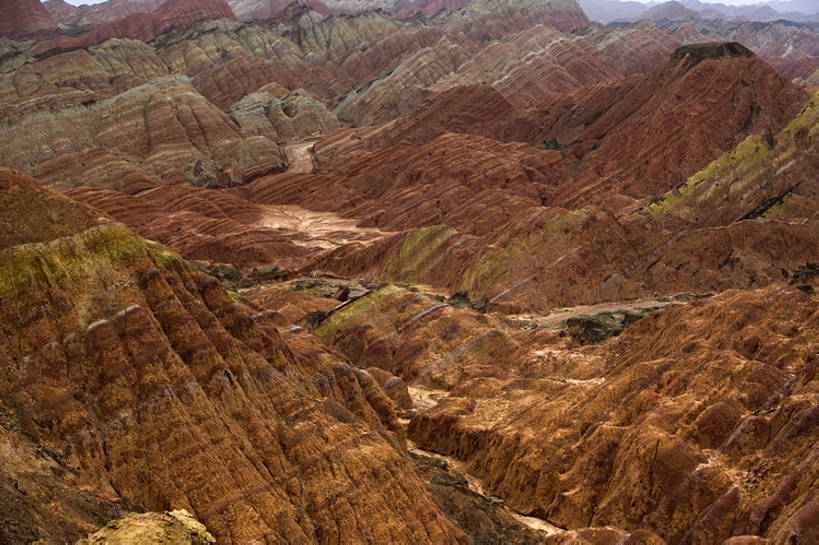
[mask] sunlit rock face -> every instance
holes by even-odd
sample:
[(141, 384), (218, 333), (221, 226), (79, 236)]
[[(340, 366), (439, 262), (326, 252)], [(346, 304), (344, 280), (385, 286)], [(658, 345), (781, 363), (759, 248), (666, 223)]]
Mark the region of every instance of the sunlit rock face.
[[(223, 542), (245, 542), (263, 534), (284, 541), (318, 542), (328, 532), (341, 541), (360, 541), (363, 530), (386, 541), (463, 543), (464, 537), (435, 507), (402, 450), (404, 440), (389, 403), (373, 381), (319, 346), (303, 345), (294, 352), (262, 315), (230, 298), (215, 279), (204, 275), (161, 245), (144, 240), (95, 211), (64, 199), (30, 178), (3, 169), (0, 190), (4, 211), (2, 238), (2, 346), (3, 428), (25, 433), (25, 444), (47, 446), (54, 460), (77, 478), (83, 493), (121, 505), (137, 505), (145, 509), (187, 509)], [(79, 529), (106, 514), (88, 512), (96, 506), (88, 502), (60, 515)], [(47, 524), (25, 518), (14, 523), (33, 536), (48, 535)], [(69, 504), (82, 493), (65, 484), (62, 501)], [(7, 228), (20, 222), (28, 226), (23, 233)], [(97, 291), (102, 277), (108, 289)], [(350, 511), (350, 504), (368, 507)]]

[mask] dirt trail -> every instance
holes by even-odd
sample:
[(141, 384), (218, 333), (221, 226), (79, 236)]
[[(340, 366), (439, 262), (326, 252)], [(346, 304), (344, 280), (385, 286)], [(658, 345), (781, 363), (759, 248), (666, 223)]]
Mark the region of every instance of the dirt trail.
[(308, 247), (330, 249), (353, 242), (368, 244), (390, 234), (375, 228), (358, 227), (354, 219), (344, 218), (332, 212), (313, 211), (305, 209), (296, 205), (267, 205), (265, 209), (265, 213), (259, 222), (259, 226), (291, 232), (294, 243)]
[(567, 319), (580, 316), (593, 316), (604, 313), (643, 313), (660, 309), (673, 304), (685, 304), (698, 296), (691, 294), (681, 294), (675, 296), (655, 298), (648, 298), (631, 301), (619, 302), (611, 302), (554, 309), (547, 315), (528, 314), (506, 315), (510, 320), (521, 323), (530, 323), (534, 326), (550, 330), (557, 330), (565, 328)]
[[(379, 231), (375, 228), (358, 227), (355, 219), (344, 218), (333, 212), (309, 210), (296, 205), (268, 205), (257, 226), (285, 231), (295, 244), (311, 248), (331, 249), (354, 242), (368, 244), (393, 233)], [(312, 150), (315, 140), (285, 145), (284, 149), (289, 163), (288, 173), (311, 173), (314, 168)]]

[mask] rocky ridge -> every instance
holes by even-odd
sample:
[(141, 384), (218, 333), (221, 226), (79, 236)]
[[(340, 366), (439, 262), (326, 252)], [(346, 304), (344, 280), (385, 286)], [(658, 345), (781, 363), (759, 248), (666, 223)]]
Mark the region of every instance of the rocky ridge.
[[(333, 535), (342, 540), (358, 540), (362, 534), (355, 514), (350, 518), (350, 504), (369, 505), (375, 517), (366, 524), (368, 534), (398, 541), (460, 542), (464, 538), (434, 506), (401, 447), (404, 437), (372, 379), (304, 340), (292, 351), (274, 328), (265, 324), (265, 315), (234, 301), (219, 285), (161, 246), (138, 238), (120, 224), (107, 221), (85, 230), (85, 220), (72, 222), (75, 232), (37, 243), (15, 245), (16, 239), (3, 238), (2, 306), (3, 410), (10, 415), (9, 426), (48, 446), (55, 457), (100, 495), (129, 501), (152, 511), (175, 507), (194, 513), (221, 542), (257, 539), (315, 541), (319, 535)], [(23, 188), (37, 199), (55, 197), (31, 179), (3, 170), (3, 208), (16, 218), (26, 213), (16, 188)], [(37, 536), (46, 531), (35, 518), (15, 521)], [(40, 220), (44, 234), (58, 226), (45, 216)], [(108, 289), (101, 294), (95, 288), (103, 277)]]
[[(421, 414), (410, 423), (409, 434), (419, 446), (462, 459), (490, 493), (497, 494), (523, 512), (538, 515), (558, 525), (572, 527), (611, 525), (632, 530), (641, 526), (652, 530), (671, 543), (720, 543), (737, 535), (761, 535), (775, 543), (810, 542), (815, 536), (815, 436), (816, 387), (814, 374), (816, 296), (790, 290), (771, 289), (747, 292), (729, 292), (709, 300), (668, 308), (643, 318), (621, 336), (582, 356), (576, 380), (560, 383), (551, 378), (508, 379), (478, 378), (463, 382), (433, 409)], [(563, 427), (565, 411), (573, 412), (570, 429)]]
[(39, 0), (5, 0), (0, 8), (0, 35), (7, 35), (12, 34), (23, 35), (39, 31), (55, 29), (56, 24), (52, 16)]
[[(762, 24), (754, 48), (720, 40), (721, 22), (700, 34), (695, 22), (671, 39), (665, 22), (604, 26), (590, 23), (574, 2), (402, 3), (391, 13), (295, 3), (250, 25), (217, 15), (198, 20), (196, 2), (174, 2), (175, 28), (65, 49), (34, 40), (0, 41), (0, 161), (35, 174), (82, 205), (9, 170), (0, 175), (2, 270), (0, 356), (0, 541), (75, 541), (127, 512), (188, 510), (222, 542), (487, 542), (615, 544), (814, 542), (815, 438), (817, 97), (801, 87), (810, 35), (804, 25)], [(754, 55), (774, 35), (794, 46), (785, 79), (765, 63), (791, 54)]]
[[(768, 282), (812, 259), (816, 244), (810, 241), (811, 212), (794, 209), (798, 222), (745, 224), (740, 220), (780, 190), (771, 185), (747, 195), (750, 200), (726, 206), (721, 230), (713, 223), (679, 223), (674, 215), (643, 213), (654, 208), (651, 201), (686, 181), (686, 172), (721, 170), (703, 160), (705, 148), (747, 158), (746, 151), (768, 133), (771, 144), (782, 141), (784, 156), (814, 152), (810, 127), (815, 111), (811, 100), (801, 114), (795, 115), (806, 95), (780, 78), (771, 68), (741, 48), (736, 54), (709, 46), (683, 50), (652, 74), (549, 98), (541, 112), (550, 112), (537, 125), (488, 87), (459, 88), (432, 98), (418, 113), (378, 127), (337, 132), (314, 146), (319, 163), (316, 176), (282, 174), (241, 188), (243, 196), (265, 204), (299, 202), (311, 208), (338, 211), (385, 230), (414, 230), (365, 249), (341, 248), (320, 265), (341, 275), (364, 274), (401, 281), (440, 282), (451, 292), (463, 291), (517, 313), (514, 301), (523, 299), (533, 308), (642, 297), (652, 293), (722, 290), (733, 282)], [(792, 257), (778, 265), (770, 261), (768, 241), (787, 236)], [(597, 283), (592, 296), (587, 285), (563, 283), (544, 288), (538, 278), (574, 278), (579, 270)], [(691, 116), (702, 115), (711, 120), (728, 103), (748, 105), (743, 109), (733, 108), (734, 118), (713, 124), (693, 122)], [(721, 245), (747, 254), (739, 267), (726, 265), (735, 255), (705, 255)], [(330, 202), (319, 189), (334, 181), (341, 192)], [(759, 135), (735, 152), (742, 130)], [(671, 149), (661, 145), (655, 134), (667, 134), (679, 144)], [(479, 101), (487, 108), (479, 118), (470, 114), (469, 105)], [(788, 145), (797, 126), (806, 128), (800, 143)], [(754, 82), (777, 81), (776, 85), (746, 86), (752, 73)], [(538, 147), (519, 143), (534, 133)], [(700, 104), (699, 111), (689, 109), (685, 96)], [(794, 97), (783, 109), (783, 88)], [(792, 119), (793, 126), (777, 136), (786, 119)], [(641, 258), (623, 248), (644, 248)], [(775, 176), (786, 183), (788, 167)], [(382, 179), (380, 194), (371, 184)], [(501, 145), (495, 138), (515, 141)], [(684, 233), (690, 228), (711, 229)], [(641, 187), (635, 180), (651, 181)]]

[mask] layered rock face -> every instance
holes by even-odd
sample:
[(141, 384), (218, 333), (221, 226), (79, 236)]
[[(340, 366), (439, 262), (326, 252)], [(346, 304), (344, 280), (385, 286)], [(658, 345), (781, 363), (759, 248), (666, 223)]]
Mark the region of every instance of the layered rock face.
[(292, 4), (297, 4), (301, 6), (305, 6), (314, 11), (323, 15), (327, 15), (331, 13), (330, 9), (323, 3), (318, 0), (298, 0), (294, 2), (287, 0), (233, 0), (230, 3), (232, 9), (239, 20), (244, 21), (259, 21), (271, 18), (279, 14)]
[(99, 3), (76, 6), (69, 4), (63, 0), (48, 0), (43, 3), (57, 22), (63, 25), (81, 28), (87, 26), (97, 25), (123, 18), (135, 13), (150, 13), (164, 4), (168, 0), (109, 0)]
[[(378, 127), (337, 132), (314, 146), (321, 176), (286, 175), (262, 179), (242, 189), (244, 197), (267, 204), (300, 202), (308, 207), (341, 212), (384, 230), (418, 229), (364, 249), (340, 248), (319, 265), (342, 274), (366, 274), (394, 280), (436, 283), (512, 311), (520, 300), (531, 309), (684, 291), (706, 291), (773, 281), (811, 260), (816, 247), (808, 226), (813, 220), (805, 204), (814, 188), (811, 163), (787, 165), (794, 156), (815, 154), (815, 140), (809, 128), (816, 112), (813, 100), (799, 113), (806, 96), (740, 45), (707, 45), (679, 49), (666, 64), (647, 76), (548, 98), (540, 108), (520, 111), (489, 87), (456, 88), (433, 97), (412, 115)], [(656, 204), (714, 176), (735, 184), (734, 196), (713, 205), (722, 211), (714, 217), (705, 213), (684, 219)], [(753, 173), (769, 160), (775, 160), (775, 173), (757, 188), (739, 183), (717, 165), (740, 162)], [(791, 201), (792, 221), (759, 220)], [(769, 243), (782, 237), (788, 238), (787, 251), (770, 252)], [(331, 199), (320, 189), (330, 182), (338, 189)], [(793, 194), (787, 192), (802, 174), (807, 175)], [(473, 115), (476, 102), (484, 105), (480, 116)], [(763, 203), (787, 193), (775, 206)], [(756, 134), (742, 143), (739, 134)], [(790, 128), (777, 129), (790, 119)], [(756, 217), (755, 225), (741, 222)]]
[(280, 97), (276, 97), (266, 90), (249, 94), (232, 105), (228, 112), (237, 124), (250, 133), (266, 137), (274, 141), (301, 140), (326, 134), (340, 127), (340, 123), (329, 109), (322, 103), (314, 99), (306, 91), (298, 90)]
[(812, 26), (788, 21), (758, 22), (739, 22), (720, 20), (688, 19), (683, 21), (665, 21), (658, 23), (663, 30), (682, 43), (692, 43), (727, 40), (740, 42), (770, 63), (782, 74), (790, 79), (797, 78), (807, 78), (809, 82), (816, 81), (815, 72), (819, 66), (819, 37)]
[(629, 75), (649, 72), (664, 61), (680, 44), (678, 40), (672, 37), (655, 25), (647, 21), (621, 28), (609, 29), (603, 27), (595, 26), (584, 32), (583, 37), (594, 44), (610, 61), (615, 68), (624, 75)]
[[(378, 389), (362, 374), (306, 341), (293, 353), (265, 317), (234, 301), (213, 279), (203, 276), (176, 255), (81, 207), (69, 224), (41, 216), (33, 243), (20, 245), (18, 238), (3, 237), (2, 346), (5, 426), (25, 433), (27, 441), (46, 445), (60, 464), (84, 480), (92, 493), (156, 510), (179, 508), (194, 513), (221, 542), (360, 540), (365, 534), (376, 540), (419, 542), (460, 542), (464, 537), (435, 508), (401, 448), (403, 437)], [(15, 223), (39, 200), (45, 208), (56, 196), (29, 178), (3, 170), (3, 208)], [(48, 531), (35, 519), (14, 521), (38, 537)], [(101, 278), (108, 288), (98, 292)]]
[(177, 28), (184, 28), (199, 20), (219, 18), (236, 19), (228, 4), (223, 0), (168, 0), (154, 11), (146, 13), (139, 11), (125, 17), (106, 22), (79, 36), (61, 36), (38, 46), (38, 51), (42, 53), (52, 50), (80, 48), (98, 44), (110, 38), (132, 38), (144, 41), (152, 40), (164, 33)]
[(0, 8), (0, 35), (9, 34), (25, 34), (43, 30), (56, 29), (56, 23), (46, 7), (38, 0), (5, 0)]
[[(819, 96), (799, 85), (811, 79), (813, 29), (804, 25), (649, 21), (607, 28), (589, 21), (574, 1), (279, 1), (115, 0), (96, 6), (50, 5), (64, 28), (0, 42), (0, 163), (39, 177), (50, 189), (20, 173), (0, 171), (0, 542), (155, 539), (209, 541), (191, 513), (219, 543), (531, 543), (608, 545), (682, 543), (811, 543), (817, 539), (816, 481), (817, 195)], [(719, 41), (730, 34), (754, 44)]]
[[(50, 117), (22, 114), (17, 124), (5, 131), (4, 139), (8, 144), (3, 151), (2, 163), (17, 168), (26, 168), (52, 185), (61, 188), (85, 185), (116, 189), (129, 193), (155, 186), (181, 183), (210, 187), (237, 185), (260, 175), (282, 169), (286, 161), (276, 144), (266, 138), (245, 133), (227, 116), (198, 94), (186, 78), (171, 77), (155, 80), (90, 106), (74, 106)], [(39, 146), (34, 142), (51, 132), (55, 138)], [(57, 135), (73, 133), (72, 141)], [(28, 138), (14, 137), (22, 130)]]
[(710, 300), (670, 307), (642, 319), (618, 339), (577, 354), (563, 381), (533, 365), (521, 378), (475, 378), (463, 382), (433, 409), (418, 416), (410, 423), (409, 434), (419, 446), (462, 459), (490, 492), (502, 496), (523, 512), (538, 514), (563, 527), (612, 526), (634, 530), (640, 527), (651, 529), (670, 543), (720, 543), (734, 536), (760, 536), (774, 543), (808, 543), (817, 538), (815, 486), (816, 454), (816, 296), (793, 290), (770, 289), (746, 292), (727, 292)]

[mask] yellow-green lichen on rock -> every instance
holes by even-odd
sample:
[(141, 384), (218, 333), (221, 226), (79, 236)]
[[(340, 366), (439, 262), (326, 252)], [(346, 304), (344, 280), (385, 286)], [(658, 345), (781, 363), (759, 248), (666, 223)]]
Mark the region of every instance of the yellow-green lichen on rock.
[(332, 334), (345, 322), (353, 317), (367, 312), (376, 306), (384, 299), (396, 293), (403, 291), (402, 288), (392, 284), (388, 284), (346, 304), (329, 314), (327, 318), (322, 322), (314, 332), (320, 338), (326, 341), (331, 338)]
[(445, 225), (431, 225), (414, 231), (407, 236), (400, 250), (387, 261), (382, 269), (382, 278), (389, 281), (421, 282), (425, 280), (425, 272), (432, 266), (435, 255), (441, 255), (443, 251), (452, 244), (452, 239), (458, 235), (457, 231)]
[(502, 248), (492, 249), (482, 254), (480, 258), (464, 272), (460, 286), (460, 291), (471, 293), (479, 291), (483, 287), (495, 283), (495, 279), (500, 275), (516, 269), (520, 269), (522, 265), (536, 261), (544, 246), (565, 245), (568, 239), (562, 232), (568, 225), (577, 221), (581, 221), (590, 213), (590, 209), (585, 208), (580, 210), (562, 212), (541, 227), (522, 238), (513, 240)]
[[(801, 111), (777, 134), (756, 134), (748, 136), (732, 150), (722, 155), (675, 188), (667, 192), (647, 206), (624, 219), (631, 220), (652, 216), (669, 214), (695, 221), (705, 220), (710, 209), (704, 203), (713, 199), (743, 203), (749, 208), (764, 195), (770, 198), (770, 193), (781, 194), (785, 187), (776, 188), (777, 179), (787, 180), (791, 174), (789, 170), (814, 153), (819, 129), (819, 91), (809, 100)], [(766, 218), (776, 211), (770, 208), (765, 211)], [(798, 184), (804, 180), (798, 179), (793, 182)]]

